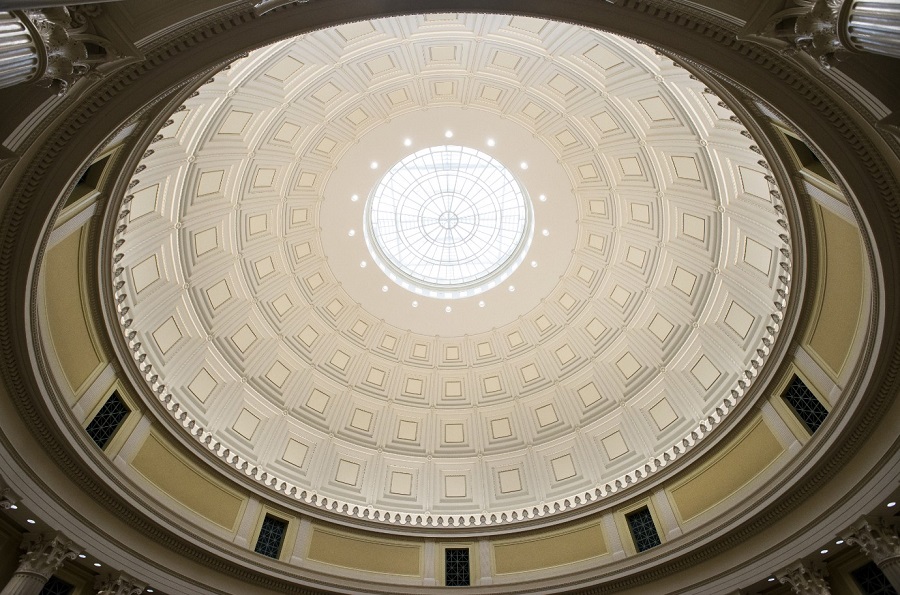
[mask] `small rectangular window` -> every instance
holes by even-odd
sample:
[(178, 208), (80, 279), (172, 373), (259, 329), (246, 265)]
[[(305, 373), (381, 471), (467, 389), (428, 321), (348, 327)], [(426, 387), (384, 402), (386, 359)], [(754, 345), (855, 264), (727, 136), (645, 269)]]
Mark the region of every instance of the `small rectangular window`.
[(113, 392), (88, 425), (86, 429), (88, 434), (101, 450), (106, 446), (130, 411), (117, 392)]
[(60, 579), (54, 575), (50, 577), (50, 578), (41, 590), (39, 595), (69, 595), (74, 591), (74, 586)]
[(893, 587), (887, 577), (875, 562), (870, 562), (865, 565), (851, 572), (852, 578), (864, 595), (897, 595), (897, 591)]
[(810, 434), (814, 433), (826, 419), (828, 412), (815, 396), (799, 377), (794, 376), (791, 382), (783, 395), (784, 399), (807, 429)]
[(647, 507), (644, 507), (625, 516), (634, 541), (635, 547), (639, 553), (662, 544), (655, 526), (652, 515)]
[(259, 554), (275, 559), (279, 558), (288, 525), (288, 522), (272, 515), (266, 514), (258, 537), (254, 551)]
[(463, 586), (470, 586), (470, 573), (469, 548), (447, 548), (445, 551), (445, 584), (452, 587)]

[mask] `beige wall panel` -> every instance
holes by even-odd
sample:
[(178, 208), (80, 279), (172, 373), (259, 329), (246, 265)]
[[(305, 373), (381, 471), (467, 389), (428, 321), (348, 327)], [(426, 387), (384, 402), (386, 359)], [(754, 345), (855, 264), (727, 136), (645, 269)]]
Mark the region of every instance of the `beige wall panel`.
[(363, 539), (348, 535), (332, 532), (315, 526), (310, 542), (308, 558), (322, 563), (352, 569), (380, 573), (410, 576), (421, 576), (421, 565), (423, 546), (419, 543), (382, 540)]
[(131, 462), (131, 466), (155, 486), (197, 514), (231, 531), (235, 528), (245, 500), (206, 476), (193, 466), (183, 461), (175, 449), (156, 434), (151, 432)]
[(689, 520), (716, 505), (738, 490), (767, 468), (784, 450), (774, 434), (760, 416), (751, 422), (750, 428), (721, 449), (722, 454), (715, 460), (694, 476), (671, 490), (671, 499), (683, 521)]
[(523, 572), (565, 565), (608, 554), (608, 550), (600, 522), (585, 526), (579, 526), (567, 531), (553, 535), (528, 537), (505, 543), (498, 543), (494, 545), (495, 574), (503, 574)]
[(88, 380), (101, 364), (101, 360), (95, 348), (90, 335), (80, 286), (79, 263), (80, 248), (83, 230), (80, 229), (61, 241), (48, 252), (44, 277), (45, 283), (46, 306), (51, 336), (62, 368), (74, 393)]
[(857, 328), (863, 299), (864, 265), (859, 232), (854, 226), (838, 216), (823, 208), (817, 208), (825, 244), (832, 249), (824, 249), (823, 268), (820, 272), (821, 303), (815, 325), (809, 340), (809, 347), (837, 378), (849, 354)]

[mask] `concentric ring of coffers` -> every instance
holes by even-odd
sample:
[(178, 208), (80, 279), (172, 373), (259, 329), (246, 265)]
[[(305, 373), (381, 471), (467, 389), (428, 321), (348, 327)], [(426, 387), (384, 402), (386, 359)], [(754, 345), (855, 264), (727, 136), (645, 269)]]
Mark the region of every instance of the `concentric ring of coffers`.
[[(713, 430), (754, 380), (777, 333), (788, 287), (790, 252), (771, 180), (728, 110), (672, 62), (629, 40), (570, 25), (520, 17), (462, 14), (403, 17), (361, 22), (309, 34), (258, 50), (206, 85), (175, 114), (122, 207), (127, 228), (117, 234), (115, 293), (123, 325), (118, 334), (147, 372), (147, 398), (159, 398), (188, 432), (238, 470), (309, 505), (382, 522), (430, 525), (511, 523), (590, 503), (653, 474)], [(530, 309), (508, 323), (465, 334), (423, 334), (370, 315), (365, 304), (382, 298), (386, 284), (372, 283), (371, 295), (350, 297), (332, 272), (319, 216), (327, 201), (354, 201), (326, 193), (352, 147), (414, 112), (446, 109), (476, 112), (522, 129), (557, 157), (552, 166), (567, 174), (572, 187), (550, 198), (578, 213), (571, 251), (555, 251), (564, 273), (547, 293), (529, 296), (527, 274), (540, 275), (542, 265), (519, 267)], [(453, 303), (463, 310), (485, 300), (501, 310), (510, 290), (504, 286)], [(353, 220), (342, 238), (350, 257), (367, 250)], [(468, 130), (467, 147), (479, 136), (490, 156), (490, 130)], [(398, 316), (431, 305), (425, 296), (404, 305)], [(541, 230), (542, 213), (535, 210), (535, 230)]]

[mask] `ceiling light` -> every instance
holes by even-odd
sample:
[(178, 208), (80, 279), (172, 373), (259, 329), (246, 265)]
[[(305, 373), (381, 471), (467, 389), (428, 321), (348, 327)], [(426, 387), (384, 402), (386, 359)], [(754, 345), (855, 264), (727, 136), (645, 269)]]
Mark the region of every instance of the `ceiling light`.
[(542, 194), (540, 195), (539, 196), (539, 200), (542, 202), (546, 202), (547, 198), (546, 195)]
[(820, 554), (826, 554), (830, 551), (827, 549), (822, 549), (821, 551), (820, 549)]
[(351, 229), (348, 231), (348, 235), (351, 237), (355, 236), (355, 230)]
[(351, 201), (354, 202), (358, 201), (359, 197), (357, 194), (353, 194), (351, 197)]
[(453, 132), (449, 130), (445, 132), (445, 137), (448, 138), (452, 138), (453, 136)]
[(523, 162), (520, 163), (520, 168), (524, 170), (528, 169), (528, 163), (523, 161)]
[(154, 591), (155, 590), (147, 588), (149, 589), (146, 589), (146, 592), (149, 593), (154, 593)]
[(508, 288), (509, 291), (511, 292), (515, 292), (515, 287), (514, 285), (510, 285)]
[(897, 503), (894, 501), (892, 501), (887, 504), (888, 509), (889, 508), (892, 508), (896, 506)]
[(445, 312), (450, 313), (452, 310), (451, 306), (446, 306), (445, 308)]
[(17, 510), (18, 508), (18, 506), (14, 504), (12, 504), (11, 506), (10, 504), (10, 509), (13, 510)]
[(373, 161), (372, 163), (371, 161), (370, 168), (373, 169), (377, 169), (378, 165), (379, 164), (375, 161)]
[(100, 567), (102, 566), (101, 563), (97, 562), (96, 562), (92, 565), (96, 567)]
[(479, 307), (484, 308), (485, 306), (485, 302), (483, 301), (479, 301), (478, 305)]
[(403, 142), (404, 146), (411, 146), (412, 142), (413, 141), (409, 138), (405, 138)]
[(491, 138), (490, 138), (488, 139), (487, 140), (487, 145), (491, 147), (495, 146), (495, 140)]
[(32, 519), (27, 519), (27, 521), (25, 521), (29, 524), (33, 524), (32, 525), (36, 524), (36, 521)]
[(361, 261), (360, 263), (360, 267), (363, 268), (365, 268), (367, 266), (367, 262), (365, 261)]
[(389, 289), (387, 285), (383, 285), (385, 286), (382, 286), (382, 292), (387, 292)]
[(769, 582), (774, 582), (775, 580), (775, 578), (773, 577), (771, 577), (766, 580)]
[(549, 236), (549, 230), (547, 229), (543, 229), (542, 231), (542, 235), (546, 237), (547, 236)]
[(844, 540), (840, 539), (835, 542), (836, 545), (840, 545), (844, 544)]
[(413, 301), (412, 303), (412, 307), (416, 308), (418, 307), (418, 303), (417, 301)]
[(83, 559), (87, 558), (85, 554), (80, 554), (79, 553), (78, 558)]
[(536, 268), (538, 265), (537, 261), (531, 261), (531, 266), (534, 268)]

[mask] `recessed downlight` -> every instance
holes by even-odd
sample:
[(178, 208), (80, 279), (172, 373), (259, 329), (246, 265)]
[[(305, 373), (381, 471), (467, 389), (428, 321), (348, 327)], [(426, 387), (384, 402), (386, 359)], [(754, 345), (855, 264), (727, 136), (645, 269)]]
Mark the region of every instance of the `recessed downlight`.
[(361, 261), (360, 263), (360, 267), (362, 268), (366, 268), (367, 264), (367, 262), (365, 261)]
[(413, 141), (409, 138), (405, 138), (403, 142), (404, 146), (411, 146), (412, 142)]
[(548, 229), (543, 229), (541, 233), (542, 233), (543, 236), (549, 236), (550, 233)]
[(348, 236), (352, 237), (355, 236), (355, 232), (356, 233), (354, 229), (350, 229), (348, 232)]
[(491, 147), (495, 146), (496, 143), (494, 139), (492, 138), (488, 138), (487, 141), (487, 145)]
[(387, 285), (383, 285), (382, 288), (382, 292), (388, 292), (389, 288)]
[(543, 194), (539, 195), (539, 200), (542, 202), (546, 202), (547, 200), (547, 196)]
[(92, 565), (95, 567), (102, 567), (102, 564), (98, 562), (96, 562)]
[(376, 161), (372, 161), (370, 164), (370, 168), (373, 169), (377, 169), (378, 167), (378, 162)]
[(351, 197), (351, 201), (353, 202), (357, 202), (359, 200), (359, 196), (357, 194), (353, 194)]
[(12, 504), (11, 506), (10, 504), (10, 509), (13, 510), (17, 510), (18, 508), (18, 506), (14, 504)]
[(826, 554), (830, 551), (827, 549), (823, 549), (818, 553), (822, 554)]
[(483, 301), (479, 301), (478, 305), (480, 308), (484, 308), (485, 306), (485, 302)]
[(80, 559), (85, 559), (87, 556), (84, 554), (79, 554), (78, 557)]
[(413, 308), (417, 308), (419, 304), (418, 303), (419, 302), (415, 301), (416, 300), (412, 301), (412, 306)]
[(844, 540), (842, 539), (840, 539), (835, 542), (835, 545), (840, 545), (844, 544)]
[(892, 501), (886, 505), (888, 508), (892, 508), (896, 506), (896, 501)]
[(449, 313), (452, 312), (452, 307), (450, 306), (446, 306), (445, 308), (445, 312)]
[(444, 135), (448, 139), (453, 137), (453, 133), (451, 130), (447, 130)]
[(32, 519), (28, 519), (25, 521), (29, 524), (33, 524), (32, 525), (36, 524), (36, 521)]
[(531, 261), (531, 264), (532, 268), (536, 268), (538, 265), (537, 261)]
[(524, 170), (527, 170), (528, 168), (528, 163), (524, 161), (520, 163), (520, 168)]
[(515, 287), (514, 285), (510, 285), (508, 288), (508, 291), (511, 292), (515, 292)]

